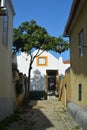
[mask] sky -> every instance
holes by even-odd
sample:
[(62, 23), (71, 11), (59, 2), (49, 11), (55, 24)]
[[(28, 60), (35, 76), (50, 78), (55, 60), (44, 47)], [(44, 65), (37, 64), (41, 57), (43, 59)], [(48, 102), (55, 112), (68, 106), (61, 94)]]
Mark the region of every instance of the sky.
[[(71, 7), (72, 3), (73, 0), (12, 0), (12, 1), (16, 15), (14, 17), (13, 27), (17, 27), (16, 28), (21, 25), (22, 22), (29, 21), (33, 19), (34, 20), (38, 23), (37, 24), (43, 27), (48, 31), (49, 35), (57, 37), (61, 36), (63, 34), (65, 26), (67, 22)], [(64, 61), (65, 60), (66, 60), (70, 58), (70, 50), (68, 50), (63, 53), (59, 54), (51, 51), (51, 52), (54, 56), (58, 58), (58, 57), (62, 56)]]

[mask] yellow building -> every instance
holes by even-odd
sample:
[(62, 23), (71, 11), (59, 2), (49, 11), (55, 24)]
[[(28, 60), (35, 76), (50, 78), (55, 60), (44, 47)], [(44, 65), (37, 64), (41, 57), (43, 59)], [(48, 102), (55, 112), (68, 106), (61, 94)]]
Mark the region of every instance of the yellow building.
[(12, 31), (13, 21), (13, 17), (15, 14), (11, 0), (5, 0), (7, 1), (1, 0), (0, 1), (0, 120), (4, 119), (5, 117), (11, 115), (9, 114), (13, 113), (14, 106), (13, 102), (14, 102), (13, 96), (12, 79), (12, 50), (11, 52), (12, 44), (12, 33), (13, 29)]
[(70, 68), (68, 68), (65, 73), (65, 76), (60, 79), (59, 84), (59, 101), (60, 99), (66, 108), (66, 106), (68, 101), (71, 101), (71, 87), (70, 82), (71, 84), (70, 72)]
[(70, 39), (70, 58), (71, 62), (70, 79), (70, 83), (71, 95), (69, 99), (68, 97), (67, 104), (68, 104), (67, 106), (69, 110), (74, 118), (83, 128), (85, 130), (87, 129), (87, 109), (83, 109), (83, 108), (87, 108), (87, 0), (73, 0), (73, 1), (69, 17), (64, 31), (64, 35), (69, 37)]
[(81, 106), (86, 107), (87, 107), (87, 68), (86, 70), (87, 66), (87, 0), (77, 1), (74, 0), (72, 4), (72, 5), (69, 18), (65, 28), (64, 35), (70, 37), (70, 49), (71, 69), (71, 98), (72, 102), (73, 102)]

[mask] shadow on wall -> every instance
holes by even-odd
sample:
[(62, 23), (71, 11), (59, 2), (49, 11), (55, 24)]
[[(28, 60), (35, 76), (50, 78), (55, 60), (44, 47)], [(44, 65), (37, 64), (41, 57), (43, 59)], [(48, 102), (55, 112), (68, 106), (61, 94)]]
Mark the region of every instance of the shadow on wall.
[(38, 70), (36, 70), (32, 73), (34, 73), (34, 77), (30, 79), (32, 80), (31, 81), (30, 90), (37, 91), (37, 90), (41, 91), (41, 90), (45, 91), (46, 87), (46, 76), (44, 75), (42, 76), (40, 71)]
[(73, 72), (74, 73), (77, 75), (80, 75), (87, 76), (87, 71), (86, 67), (87, 69), (87, 64), (86, 60), (84, 61), (77, 62), (77, 60), (75, 65), (74, 63), (71, 67), (71, 69)]
[(30, 91), (30, 100), (39, 100), (46, 99), (46, 95), (47, 96), (45, 91), (46, 87), (46, 77), (44, 75), (42, 76), (40, 71), (39, 70), (35, 70), (34, 72), (34, 76), (35, 77), (31, 78)]

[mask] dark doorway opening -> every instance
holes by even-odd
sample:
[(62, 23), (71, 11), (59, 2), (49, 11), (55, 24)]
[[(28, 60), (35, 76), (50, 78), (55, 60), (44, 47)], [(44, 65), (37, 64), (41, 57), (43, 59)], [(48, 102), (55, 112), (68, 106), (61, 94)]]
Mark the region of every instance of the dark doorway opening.
[(57, 82), (58, 78), (57, 80), (58, 76), (58, 70), (47, 70), (47, 95), (52, 96), (57, 95), (55, 94), (57, 90), (57, 85), (58, 87), (57, 83), (58, 84)]
[(48, 90), (56, 90), (56, 72), (48, 72)]

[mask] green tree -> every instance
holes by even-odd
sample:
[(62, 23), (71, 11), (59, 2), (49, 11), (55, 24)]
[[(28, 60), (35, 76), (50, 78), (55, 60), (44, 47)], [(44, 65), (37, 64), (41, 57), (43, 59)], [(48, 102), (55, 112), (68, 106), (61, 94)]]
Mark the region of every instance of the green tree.
[[(30, 81), (30, 76), (33, 62), (36, 57), (40, 55), (45, 51), (53, 50), (53, 51), (61, 53), (62, 52), (63, 52), (68, 49), (69, 45), (62, 37), (57, 38), (49, 35), (46, 29), (40, 26), (35, 22), (37, 21), (32, 20), (31, 21), (27, 21), (22, 23), (18, 28), (14, 28), (13, 35), (13, 50), (14, 48), (16, 52), (20, 52), (19, 51), (28, 53), (30, 56), (29, 70), (28, 73), (28, 91), (29, 93)], [(62, 50), (59, 48), (57, 48), (57, 46), (60, 42), (65, 45), (65, 49), (64, 47)], [(33, 51), (33, 49), (37, 49), (37, 52), (35, 56), (32, 55)], [(42, 50), (41, 52), (40, 54), (40, 50)]]

